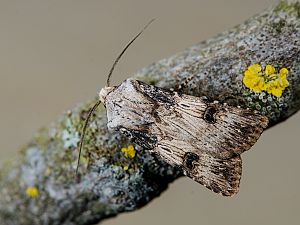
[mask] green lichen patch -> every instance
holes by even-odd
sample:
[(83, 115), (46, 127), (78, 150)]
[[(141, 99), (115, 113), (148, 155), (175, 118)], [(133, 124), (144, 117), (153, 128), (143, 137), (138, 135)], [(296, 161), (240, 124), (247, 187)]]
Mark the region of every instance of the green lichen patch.
[(286, 21), (284, 19), (280, 19), (278, 22), (274, 22), (272, 25), (278, 36), (279, 35), (282, 33), (283, 29), (286, 25)]
[(264, 115), (268, 117), (271, 123), (280, 119), (282, 115), (282, 114), (288, 107), (288, 103), (291, 97), (291, 93), (289, 88), (286, 89), (286, 90), (281, 97), (277, 97), (272, 95), (265, 92), (256, 93), (244, 87), (243, 86), (242, 93), (242, 94), (245, 100), (246, 107), (260, 112)]
[(296, 2), (289, 3), (288, 1), (281, 1), (274, 9), (273, 11), (276, 13), (280, 13), (281, 12), (286, 11), (290, 12), (288, 14), (290, 15), (295, 14), (299, 19), (300, 17), (300, 2), (296, 1)]
[(8, 173), (12, 168), (12, 162), (10, 160), (6, 160), (8, 161), (5, 161), (2, 163), (0, 169), (1, 167), (0, 172), (0, 182), (1, 184), (1, 180), (5, 179)]
[[(121, 150), (123, 148), (130, 144), (129, 140), (122, 136), (117, 132), (111, 132), (107, 130), (105, 112), (102, 106), (100, 109), (95, 112), (90, 119), (85, 135), (83, 148), (81, 154), (79, 168), (79, 173), (84, 174), (88, 172), (90, 165), (94, 165), (97, 160), (104, 158), (112, 165), (120, 167), (123, 170), (127, 172), (133, 172), (139, 169), (143, 163), (143, 150), (136, 146), (137, 151), (135, 157), (131, 158), (125, 157)], [(76, 166), (78, 154), (78, 149), (81, 133), (90, 108), (97, 100), (90, 103), (79, 107), (71, 111), (67, 112), (56, 128), (57, 132), (56, 136), (60, 141), (63, 151), (57, 154), (60, 156), (55, 158), (59, 161), (55, 162), (61, 164), (60, 169), (56, 168), (48, 168), (49, 171), (59, 174), (58, 180), (62, 180)]]

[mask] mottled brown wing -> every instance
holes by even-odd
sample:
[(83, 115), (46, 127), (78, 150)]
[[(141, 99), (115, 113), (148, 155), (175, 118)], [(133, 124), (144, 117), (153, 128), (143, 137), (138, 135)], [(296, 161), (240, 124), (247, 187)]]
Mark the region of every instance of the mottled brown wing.
[(207, 103), (196, 97), (184, 95), (180, 96), (174, 94), (175, 104), (171, 106), (170, 105), (160, 104), (156, 110), (158, 120), (151, 126), (150, 133), (156, 134), (157, 138), (157, 146), (152, 150), (170, 164), (182, 167), (186, 175), (210, 189), (225, 196), (230, 196), (238, 192), (239, 183), (242, 170), (242, 162), (240, 156), (241, 153), (249, 149), (257, 140), (267, 125), (268, 121), (267, 118), (251, 110), (232, 107), (218, 103)]
[(156, 112), (158, 119), (149, 131), (152, 133), (156, 133), (160, 142), (167, 142), (171, 145), (180, 147), (179, 152), (205, 152), (219, 158), (226, 159), (230, 158), (247, 150), (257, 141), (266, 126), (268, 122), (267, 118), (252, 110), (233, 107), (217, 103), (207, 103), (197, 97), (185, 95), (182, 96), (174, 95), (175, 104), (168, 106), (161, 104), (157, 107)]
[(213, 191), (224, 196), (231, 196), (237, 193), (239, 189), (239, 185), (242, 171), (242, 161), (239, 155), (233, 157), (229, 159), (219, 159), (208, 154), (204, 153), (197, 155), (193, 153), (186, 153), (184, 157), (183, 169), (184, 169), (186, 175), (196, 181)]
[(186, 175), (211, 190), (224, 196), (231, 196), (237, 193), (239, 189), (239, 185), (242, 171), (242, 161), (240, 155), (236, 155), (231, 157), (232, 158), (224, 159), (218, 158), (214, 156), (189, 145), (189, 144), (181, 141), (176, 143), (171, 141), (161, 140), (153, 151), (157, 154), (165, 161), (172, 165), (181, 167)]

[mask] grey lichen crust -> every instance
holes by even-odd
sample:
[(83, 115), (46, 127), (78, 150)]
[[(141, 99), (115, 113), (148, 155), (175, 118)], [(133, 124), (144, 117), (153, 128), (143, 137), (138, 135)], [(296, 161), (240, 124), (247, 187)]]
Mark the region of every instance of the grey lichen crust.
[[(139, 147), (135, 146), (137, 151), (134, 158), (125, 157), (121, 150), (132, 143), (117, 133), (108, 133), (106, 126), (106, 118), (104, 109), (98, 111), (88, 129), (85, 147), (80, 166), (80, 177), (75, 179), (74, 171), (76, 166), (77, 147), (83, 122), (92, 101), (67, 112), (56, 122), (50, 126), (39, 131), (30, 143), (23, 148), (17, 163), (4, 165), (0, 173), (0, 225), (7, 225), (58, 224), (75, 225), (92, 224), (121, 212), (134, 210), (146, 204), (166, 189), (169, 183), (181, 175), (181, 171), (164, 163)], [(205, 96), (209, 99), (222, 101), (234, 105), (256, 109), (268, 117), (273, 125), (287, 118), (300, 108), (300, 2), (295, 1), (284, 1), (238, 26), (211, 39), (196, 45), (177, 55), (153, 64), (146, 68), (139, 71), (135, 78), (158, 86), (175, 90), (179, 88), (185, 93), (196, 96)], [(287, 77), (289, 86), (283, 91), (283, 95), (278, 98), (265, 92), (255, 93), (251, 91), (243, 85), (242, 80), (247, 67), (253, 64), (259, 64), (263, 67), (268, 64), (272, 65), (276, 68), (286, 68), (290, 71)]]

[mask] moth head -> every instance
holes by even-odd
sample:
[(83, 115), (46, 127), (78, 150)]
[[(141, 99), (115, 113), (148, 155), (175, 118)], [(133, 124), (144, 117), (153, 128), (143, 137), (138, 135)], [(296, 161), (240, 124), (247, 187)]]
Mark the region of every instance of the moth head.
[(109, 87), (105, 86), (107, 87), (102, 88), (99, 93), (99, 99), (105, 106), (106, 104), (106, 97), (116, 88), (114, 87)]
[[(145, 125), (153, 122), (153, 110), (154, 104), (151, 99), (146, 97), (144, 93), (142, 92), (138, 81), (131, 79), (127, 79), (118, 86), (113, 88), (113, 90), (107, 90), (111, 92), (108, 93), (104, 99), (107, 113), (107, 126), (109, 130), (119, 130), (121, 127), (132, 130), (137, 130), (142, 129)], [(105, 97), (105, 90), (102, 91)]]

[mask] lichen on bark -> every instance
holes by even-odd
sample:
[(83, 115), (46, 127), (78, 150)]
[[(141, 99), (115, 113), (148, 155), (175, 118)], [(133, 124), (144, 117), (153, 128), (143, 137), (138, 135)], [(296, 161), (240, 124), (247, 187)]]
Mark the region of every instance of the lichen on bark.
[[(121, 212), (134, 210), (146, 204), (167, 188), (168, 184), (181, 175), (180, 169), (171, 167), (138, 146), (135, 146), (137, 153), (133, 159), (127, 158), (122, 154), (121, 149), (131, 144), (129, 140), (117, 133), (107, 132), (105, 110), (101, 109), (95, 114), (87, 131), (86, 142), (80, 165), (80, 179), (75, 179), (74, 172), (76, 165), (78, 143), (83, 122), (87, 115), (87, 110), (95, 100), (91, 102), (78, 106), (62, 115), (59, 120), (47, 127), (40, 130), (29, 143), (22, 148), (18, 162), (3, 165), (0, 174), (0, 222), (5, 225), (54, 224), (82, 225), (95, 223), (105, 218), (113, 216)], [(299, 1), (281, 1), (281, 2), (242, 24), (211, 39), (195, 45), (181, 53), (153, 64), (139, 71), (134, 77), (153, 85), (176, 90), (180, 85), (184, 93), (196, 96), (205, 96), (211, 100), (217, 100), (231, 104), (255, 109), (268, 116), (272, 125), (276, 124), (290, 116), (300, 108), (300, 6)], [(265, 67), (268, 63), (276, 68), (286, 67), (289, 71), (288, 77), (289, 85), (280, 98), (275, 97), (264, 92), (260, 93), (255, 93), (246, 88), (242, 82), (244, 72), (248, 66), (257, 63)], [(26, 195), (26, 189), (30, 187), (35, 188), (39, 191), (33, 195)]]

